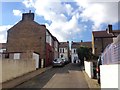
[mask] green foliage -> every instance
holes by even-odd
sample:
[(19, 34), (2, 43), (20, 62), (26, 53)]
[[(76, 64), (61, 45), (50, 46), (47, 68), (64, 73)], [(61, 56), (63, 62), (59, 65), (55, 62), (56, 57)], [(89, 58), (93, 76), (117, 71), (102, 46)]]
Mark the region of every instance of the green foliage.
[(86, 60), (98, 59), (97, 58), (97, 56), (93, 55), (91, 49), (87, 47), (83, 46), (82, 46), (78, 48), (77, 47), (77, 52), (78, 56), (81, 61), (81, 64), (84, 65), (84, 58), (86, 58)]
[(93, 54), (92, 53), (91, 59), (96, 60), (100, 57), (98, 56), (97, 56)]
[(90, 51), (90, 49), (86, 47), (82, 46), (78, 48), (77, 47), (77, 51), (79, 59), (82, 60), (83, 60), (85, 56), (86, 59), (89, 59), (91, 54)]

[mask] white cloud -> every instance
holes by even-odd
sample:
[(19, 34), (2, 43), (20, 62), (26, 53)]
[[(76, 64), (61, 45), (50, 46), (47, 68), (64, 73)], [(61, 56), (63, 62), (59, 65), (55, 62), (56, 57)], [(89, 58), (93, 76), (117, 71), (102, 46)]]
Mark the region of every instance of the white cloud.
[(5, 35), (0, 35), (0, 43), (6, 43), (6, 40)]
[[(112, 0), (108, 1), (110, 2), (98, 1), (94, 0), (94, 2), (92, 1), (91, 3), (91, 0), (86, 0), (83, 2), (79, 0), (76, 0), (78, 5), (83, 8), (82, 14), (80, 15), (83, 21), (89, 21), (87, 20), (93, 21), (94, 25), (93, 24), (93, 29), (99, 29), (101, 24), (105, 23), (106, 24), (113, 24), (117, 22), (118, 22), (118, 3), (114, 1), (113, 3)], [(117, 1), (119, 0), (115, 0)]]
[(33, 6), (34, 5), (33, 0), (24, 0), (22, 3), (28, 8)]
[[(101, 25), (101, 24), (105, 23), (106, 24), (112, 24), (117, 22), (118, 20), (118, 12), (117, 14), (118, 8), (117, 3), (113, 3), (119, 0), (115, 0), (116, 1), (112, 2), (113, 0), (110, 0), (110, 2), (108, 2), (104, 0), (74, 0), (78, 6), (78, 8), (74, 8), (74, 5), (67, 3), (63, 3), (61, 2), (62, 0), (53, 1), (49, 0), (45, 0), (41, 2), (41, 0), (24, 0), (23, 4), (24, 3), (26, 7), (34, 7), (35, 9), (35, 13), (40, 16), (43, 16), (45, 20), (50, 21), (51, 23), (50, 25), (46, 24), (48, 29), (49, 29), (52, 34), (57, 37), (59, 41), (63, 41), (68, 40), (74, 35), (74, 38), (77, 38), (76, 34), (77, 36), (78, 32), (81, 36), (81, 32), (83, 32), (87, 29), (87, 25), (83, 25), (79, 22), (85, 22), (89, 21), (89, 20), (93, 22), (93, 26), (92, 29), (94, 30), (98, 30)], [(82, 21), (79, 21), (80, 20)]]
[[(81, 30), (79, 26), (78, 21), (79, 18), (77, 17), (77, 13), (74, 13), (73, 15), (74, 10), (72, 6), (70, 5), (72, 4), (66, 3), (62, 3), (61, 0), (57, 0), (57, 2), (51, 2), (51, 0), (45, 0), (41, 2), (40, 0), (36, 0), (33, 4), (33, 1), (32, 4), (35, 9), (35, 13), (40, 16), (43, 16), (45, 20), (50, 21), (51, 23), (50, 25), (46, 24), (47, 27), (53, 35), (57, 37), (59, 41), (63, 41), (70, 40), (72, 35), (74, 35), (81, 32)], [(69, 17), (70, 19), (67, 18)], [(27, 5), (26, 6), (27, 8)]]
[(75, 38), (77, 33), (81, 33), (82, 29), (81, 31), (79, 24), (78, 25), (78, 21), (74, 15), (70, 21), (62, 22), (54, 22), (50, 25), (47, 25), (47, 27), (53, 35), (57, 37), (59, 41), (66, 41), (72, 39), (73, 35)]
[(44, 17), (46, 19), (44, 20), (57, 21), (55, 20), (59, 21), (63, 21), (61, 20), (66, 21), (66, 18), (64, 14), (62, 14), (66, 12), (65, 6), (61, 5), (61, 3), (59, 2), (51, 2), (50, 0), (46, 0), (42, 2), (40, 0), (36, 0), (35, 5), (34, 3), (34, 8), (37, 10), (35, 11), (36, 13), (37, 14)]
[(73, 11), (73, 7), (69, 4), (65, 4), (67, 14), (70, 15), (72, 12)]
[(0, 26), (0, 43), (6, 43), (7, 37), (7, 30), (11, 28), (13, 25), (3, 25), (5, 26)]
[(16, 16), (21, 16), (22, 14), (23, 13), (19, 10), (13, 10), (13, 14)]
[(4, 32), (5, 31), (6, 32), (10, 27), (11, 29), (12, 25), (3, 25), (5, 26), (0, 26), (0, 32)]

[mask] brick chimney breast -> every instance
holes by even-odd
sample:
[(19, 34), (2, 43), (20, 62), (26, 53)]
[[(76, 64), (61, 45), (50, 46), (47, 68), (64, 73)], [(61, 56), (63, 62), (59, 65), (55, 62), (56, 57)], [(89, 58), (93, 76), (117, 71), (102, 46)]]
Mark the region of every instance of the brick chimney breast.
[(26, 20), (31, 21), (32, 20), (33, 22), (34, 18), (34, 13), (28, 12), (30, 13), (23, 13), (22, 16), (22, 20)]

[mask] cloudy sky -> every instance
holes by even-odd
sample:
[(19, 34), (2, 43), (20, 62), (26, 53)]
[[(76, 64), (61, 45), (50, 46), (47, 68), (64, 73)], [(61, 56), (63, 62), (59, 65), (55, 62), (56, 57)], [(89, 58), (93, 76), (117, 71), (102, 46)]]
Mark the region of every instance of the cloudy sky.
[(119, 6), (118, 3), (119, 0), (75, 0), (19, 0), (19, 2), (16, 0), (3, 0), (1, 1), (0, 2), (0, 7), (2, 10), (0, 11), (2, 14), (1, 18), (2, 17), (0, 21), (2, 21), (0, 24), (0, 43), (5, 43), (7, 38), (7, 30), (21, 20), (22, 13), (29, 12), (29, 10), (33, 10), (31, 11), (35, 13), (35, 21), (39, 23), (40, 24), (45, 24), (46, 26), (54, 36), (56, 36), (59, 41), (82, 41), (80, 40), (87, 41), (91, 41), (92, 36), (91, 38), (92, 31), (104, 30), (106, 29), (108, 24), (112, 24), (113, 25), (113, 29), (120, 29), (118, 26), (119, 19), (118, 18), (119, 13), (117, 12), (119, 11), (118, 6)]

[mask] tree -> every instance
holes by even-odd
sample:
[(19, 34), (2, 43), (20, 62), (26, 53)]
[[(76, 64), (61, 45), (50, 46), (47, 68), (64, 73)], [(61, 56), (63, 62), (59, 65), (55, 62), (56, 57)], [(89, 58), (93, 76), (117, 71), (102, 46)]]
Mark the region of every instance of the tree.
[(91, 59), (92, 55), (92, 52), (91, 51), (88, 47), (82, 46), (78, 48), (77, 49), (78, 58), (81, 60), (81, 65), (85, 66), (84, 65), (84, 58), (88, 59), (86, 60)]

